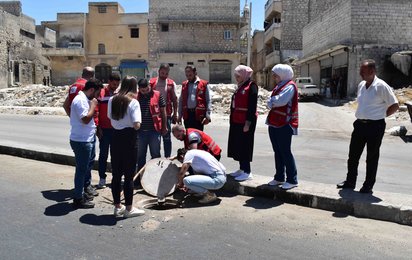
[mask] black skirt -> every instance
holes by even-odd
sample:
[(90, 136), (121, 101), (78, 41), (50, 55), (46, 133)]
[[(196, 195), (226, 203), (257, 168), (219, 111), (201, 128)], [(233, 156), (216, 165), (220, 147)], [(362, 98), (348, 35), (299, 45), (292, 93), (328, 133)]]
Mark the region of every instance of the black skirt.
[(233, 159), (237, 161), (247, 161), (252, 162), (253, 155), (254, 141), (254, 136), (256, 125), (256, 120), (252, 121), (248, 132), (243, 132), (244, 125), (240, 124), (230, 123), (228, 143), (228, 157)]

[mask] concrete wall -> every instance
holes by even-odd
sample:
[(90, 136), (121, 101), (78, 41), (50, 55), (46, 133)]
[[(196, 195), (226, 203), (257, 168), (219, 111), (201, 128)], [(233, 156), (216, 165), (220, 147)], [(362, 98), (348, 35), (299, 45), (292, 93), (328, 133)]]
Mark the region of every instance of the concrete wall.
[(58, 27), (56, 31), (57, 31), (57, 44), (56, 42), (57, 47), (67, 47), (69, 42), (81, 42), (84, 47), (87, 43), (86, 44), (84, 40), (84, 36), (86, 29), (86, 14), (82, 13), (57, 13), (57, 23)]
[(161, 0), (149, 0), (149, 19), (168, 20), (192, 20), (215, 21), (227, 21), (231, 22), (235, 20), (239, 20), (240, 10), (240, 0), (167, 0), (169, 1)]
[(308, 0), (282, 0), (282, 8), (283, 8), (281, 16), (282, 32), (280, 50), (302, 50), (302, 30), (304, 26), (308, 23)]
[(307, 56), (325, 49), (341, 44), (346, 44), (351, 42), (351, 2), (349, 1), (340, 1), (325, 13), (312, 20), (309, 24), (304, 27), (303, 34), (303, 55)]

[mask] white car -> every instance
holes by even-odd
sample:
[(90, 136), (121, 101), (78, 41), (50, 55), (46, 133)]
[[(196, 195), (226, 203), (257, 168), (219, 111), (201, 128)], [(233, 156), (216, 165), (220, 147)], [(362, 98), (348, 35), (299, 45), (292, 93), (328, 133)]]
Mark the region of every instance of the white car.
[(320, 90), (317, 85), (313, 84), (313, 81), (311, 77), (297, 77), (295, 81), (296, 84), (298, 89), (298, 95), (299, 99), (301, 99), (307, 97), (313, 97), (318, 98), (320, 95)]

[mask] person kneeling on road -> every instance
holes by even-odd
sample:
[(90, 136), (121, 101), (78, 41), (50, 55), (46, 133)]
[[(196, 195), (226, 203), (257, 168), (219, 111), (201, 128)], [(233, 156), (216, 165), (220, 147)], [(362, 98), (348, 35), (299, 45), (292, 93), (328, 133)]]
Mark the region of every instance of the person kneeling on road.
[[(209, 190), (217, 190), (222, 188), (226, 181), (225, 167), (214, 157), (206, 151), (195, 149), (187, 151), (183, 148), (177, 150), (178, 152), (177, 157), (179, 161), (183, 163), (178, 174), (178, 182), (177, 184), (178, 188), (185, 190), (189, 190), (195, 193), (203, 195), (203, 198), (199, 200), (199, 203), (205, 204), (213, 202), (217, 200), (217, 195)], [(194, 169), (195, 175), (184, 177), (190, 166)]]

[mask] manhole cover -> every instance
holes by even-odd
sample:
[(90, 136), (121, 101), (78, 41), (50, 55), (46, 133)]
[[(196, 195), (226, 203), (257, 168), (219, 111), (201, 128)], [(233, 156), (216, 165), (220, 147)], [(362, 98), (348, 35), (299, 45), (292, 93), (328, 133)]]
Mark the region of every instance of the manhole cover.
[(141, 208), (155, 210), (166, 210), (178, 208), (180, 207), (180, 202), (174, 199), (165, 198), (164, 202), (158, 202), (160, 201), (156, 198), (152, 198), (154, 199), (149, 199), (140, 201), (138, 202), (138, 206)]
[(179, 167), (171, 161), (167, 159), (161, 158), (156, 158), (158, 159), (153, 159), (147, 162), (143, 173), (141, 179), (141, 184), (144, 190), (150, 195), (160, 198), (164, 198), (174, 192), (177, 181), (177, 174), (179, 171)]

